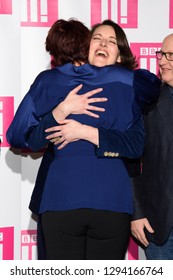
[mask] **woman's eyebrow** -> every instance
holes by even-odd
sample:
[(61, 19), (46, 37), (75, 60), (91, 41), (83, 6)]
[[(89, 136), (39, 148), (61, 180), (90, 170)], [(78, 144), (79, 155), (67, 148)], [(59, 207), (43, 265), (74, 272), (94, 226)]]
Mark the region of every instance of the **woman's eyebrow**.
[(98, 33), (94, 33), (93, 36), (97, 35), (102, 36), (102, 34)]
[[(102, 36), (103, 36), (103, 35), (99, 33), (95, 33), (94, 35), (93, 33), (93, 36), (97, 35)], [(110, 36), (108, 37), (116, 40), (116, 37), (112, 36)]]
[(108, 37), (116, 40), (116, 37), (112, 36), (110, 36)]

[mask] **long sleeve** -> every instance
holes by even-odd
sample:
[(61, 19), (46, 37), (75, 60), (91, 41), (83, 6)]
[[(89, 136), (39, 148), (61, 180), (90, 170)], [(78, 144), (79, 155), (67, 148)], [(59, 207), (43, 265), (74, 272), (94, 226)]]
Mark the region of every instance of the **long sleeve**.
[[(139, 175), (141, 171), (141, 165), (140, 158), (143, 152), (144, 146), (144, 142), (145, 134), (142, 119), (136, 121), (127, 131), (123, 132), (118, 131), (114, 130), (109, 130), (101, 128), (99, 130), (99, 146), (95, 149), (97, 157), (112, 157), (113, 154), (122, 158), (130, 176), (135, 177)], [(160, 94), (160, 90), (161, 80), (154, 74), (144, 69), (134, 70), (134, 80), (133, 84), (135, 93), (135, 98), (136, 106), (133, 107), (134, 113), (134, 117), (137, 109), (137, 116), (143, 113), (148, 105), (154, 104), (158, 99)]]
[(28, 146), (31, 150), (36, 151), (44, 147), (45, 147), (45, 145), (49, 144), (50, 141), (46, 139), (46, 136), (49, 134), (45, 132), (45, 128), (46, 129), (50, 127), (57, 126), (58, 124), (54, 118), (52, 114), (52, 112), (49, 113), (42, 117), (38, 126), (34, 127), (35, 128), (31, 131), (26, 140), (28, 144)]
[(136, 102), (138, 105), (142, 113), (143, 112), (144, 112), (146, 106), (155, 103), (158, 99), (160, 95), (160, 91), (161, 81), (156, 75), (145, 69), (139, 69), (134, 71), (134, 82), (135, 98)]
[(47, 70), (40, 73), (35, 79), (29, 90), (21, 102), (9, 127), (6, 134), (7, 140), (10, 145), (16, 148), (29, 148), (27, 140), (32, 130), (39, 124), (43, 117), (45, 115), (53, 109), (58, 103), (62, 101), (57, 98), (54, 98), (54, 94), (56, 87), (50, 85), (53, 78), (54, 73), (51, 72), (51, 70)]
[(27, 135), (28, 135), (33, 128), (33, 127), (37, 126), (40, 120), (40, 116), (38, 112), (39, 112), (41, 107), (43, 107), (39, 99), (40, 96), (43, 91), (42, 73), (36, 77), (36, 78), (28, 91), (22, 100), (9, 127), (6, 134), (7, 140), (10, 145), (16, 148), (28, 148), (28, 144), (26, 140)]
[(118, 153), (120, 158), (121, 157), (134, 158), (138, 158), (143, 154), (145, 135), (143, 123), (143, 118), (141, 117), (136, 123), (127, 130), (123, 132), (116, 130), (111, 130), (100, 128), (99, 129), (99, 147), (96, 147), (95, 151), (97, 156), (100, 157), (111, 156), (111, 152)]
[[(136, 158), (140, 157), (143, 151), (144, 145), (144, 138), (145, 132), (144, 134), (143, 120), (141, 116), (141, 119), (136, 121), (127, 131), (123, 132), (118, 131), (114, 130), (109, 130), (101, 128), (99, 130), (99, 147), (96, 148), (96, 155), (101, 157), (105, 156), (105, 151), (107, 156), (109, 156), (109, 152), (120, 153), (119, 154), (120, 157)], [(140, 110), (141, 115), (147, 106), (156, 102), (159, 97), (160, 93), (160, 88), (161, 82), (159, 78), (154, 74), (144, 69), (134, 70), (134, 81), (133, 86), (134, 86), (136, 106), (135, 106), (134, 110)]]

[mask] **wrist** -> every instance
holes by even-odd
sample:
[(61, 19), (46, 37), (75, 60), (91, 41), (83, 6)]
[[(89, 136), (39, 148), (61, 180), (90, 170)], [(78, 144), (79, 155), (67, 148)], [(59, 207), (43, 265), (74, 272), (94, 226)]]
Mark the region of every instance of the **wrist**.
[(88, 141), (98, 146), (99, 144), (99, 136), (98, 129), (94, 127), (85, 125), (83, 125), (83, 130), (82, 128), (83, 133), (83, 137), (82, 137), (83, 139)]
[(60, 120), (64, 120), (68, 115), (68, 113), (65, 105), (62, 101), (58, 106), (53, 109), (52, 114), (56, 121), (58, 122)]

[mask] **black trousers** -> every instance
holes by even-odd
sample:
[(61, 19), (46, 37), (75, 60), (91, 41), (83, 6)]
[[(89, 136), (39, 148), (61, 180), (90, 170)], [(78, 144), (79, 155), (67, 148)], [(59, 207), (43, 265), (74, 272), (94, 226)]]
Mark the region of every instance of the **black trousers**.
[(121, 260), (125, 258), (125, 255), (128, 245), (130, 233), (130, 222), (131, 218), (129, 214), (103, 210), (87, 209), (77, 209), (73, 210), (52, 212), (47, 212), (42, 215), (42, 224), (46, 253), (46, 259), (67, 260)]

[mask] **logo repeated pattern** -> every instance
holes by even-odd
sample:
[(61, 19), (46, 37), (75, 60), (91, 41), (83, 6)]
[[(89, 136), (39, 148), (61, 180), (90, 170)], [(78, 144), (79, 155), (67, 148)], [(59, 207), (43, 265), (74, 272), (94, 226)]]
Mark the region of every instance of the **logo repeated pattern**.
[(170, 0), (169, 7), (169, 28), (173, 28), (173, 0)]
[(6, 139), (6, 132), (13, 118), (14, 114), (14, 97), (0, 97), (0, 131), (1, 147), (9, 147), (9, 145)]
[(14, 227), (8, 227), (4, 228), (0, 228), (0, 260), (13, 260), (14, 258)]
[(22, 230), (21, 233), (21, 260), (30, 260), (35, 259), (36, 255), (37, 247), (36, 249), (37, 241), (37, 234), (36, 230)]
[(12, 14), (12, 0), (0, 0), (0, 14)]
[(100, 0), (96, 1), (91, 1), (91, 25), (92, 25), (103, 20), (102, 14), (103, 16), (104, 14), (104, 18), (109, 18), (118, 23), (121, 27), (126, 28), (137, 28), (137, 24), (138, 20), (137, 21), (138, 0), (115, 0), (117, 1), (110, 0), (104, 1), (104, 2)]
[(58, 15), (58, 0), (54, 0), (50, 1), (46, 0), (23, 0), (22, 3), (22, 11), (21, 26), (25, 26), (42, 27), (51, 26), (56, 19), (57, 21)]
[(131, 43), (130, 46), (133, 52), (139, 60), (139, 67), (147, 69), (156, 74), (158, 74), (158, 67), (156, 58), (155, 53), (155, 51), (159, 50), (161, 46), (161, 43)]

